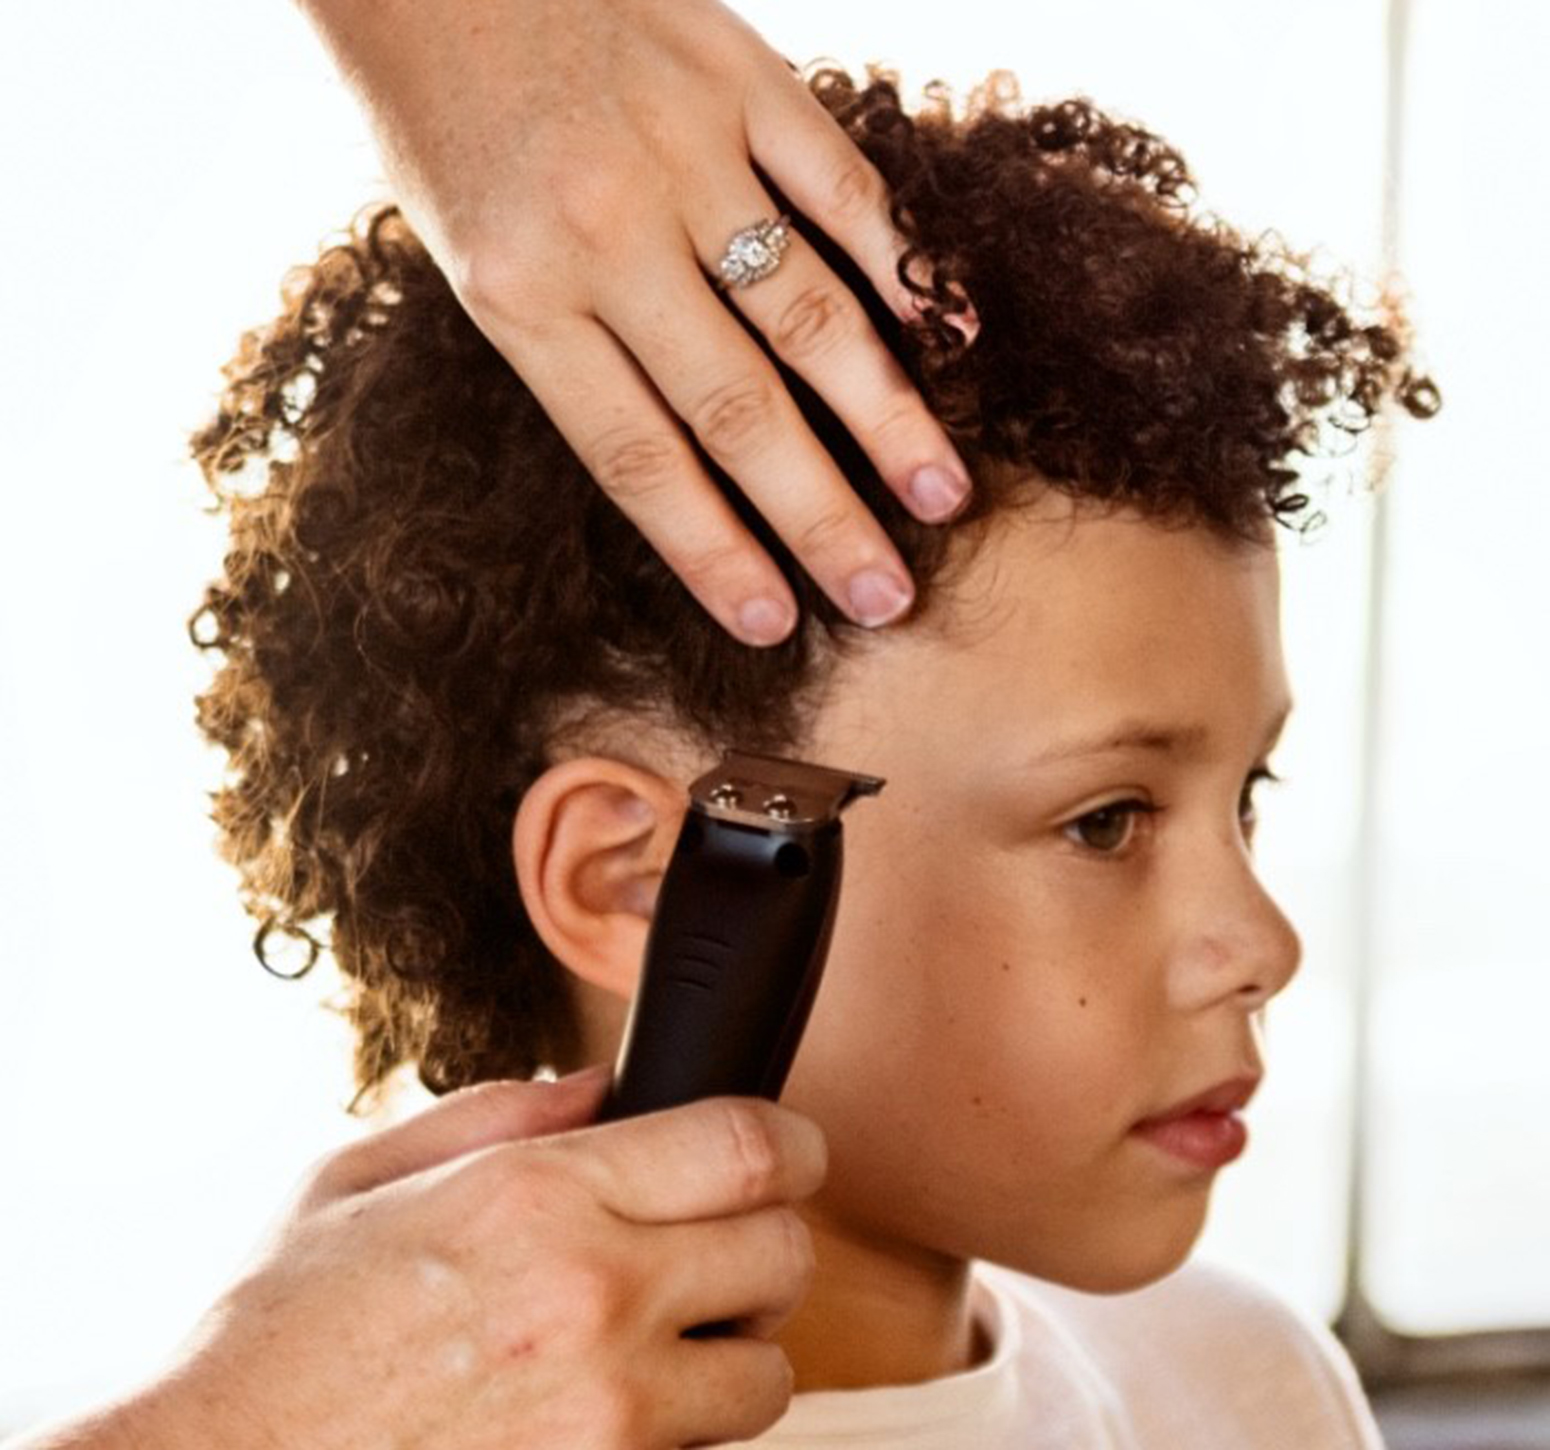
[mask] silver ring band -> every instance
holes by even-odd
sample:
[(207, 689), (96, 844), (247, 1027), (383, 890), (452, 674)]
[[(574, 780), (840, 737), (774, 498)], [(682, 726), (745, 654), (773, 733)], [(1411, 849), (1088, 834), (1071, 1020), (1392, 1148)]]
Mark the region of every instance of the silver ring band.
[(737, 232), (731, 239), (718, 265), (718, 284), (722, 289), (743, 288), (769, 276), (778, 268), (791, 237), (789, 216), (783, 215), (773, 221), (764, 219)]

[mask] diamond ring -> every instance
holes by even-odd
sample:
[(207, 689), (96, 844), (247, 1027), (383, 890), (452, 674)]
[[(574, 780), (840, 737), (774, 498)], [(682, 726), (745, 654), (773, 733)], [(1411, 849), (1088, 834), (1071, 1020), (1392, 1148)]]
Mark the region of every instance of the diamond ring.
[(726, 289), (746, 287), (772, 274), (778, 267), (790, 240), (789, 216), (783, 215), (774, 221), (762, 220), (736, 233), (730, 241), (718, 265), (719, 285)]

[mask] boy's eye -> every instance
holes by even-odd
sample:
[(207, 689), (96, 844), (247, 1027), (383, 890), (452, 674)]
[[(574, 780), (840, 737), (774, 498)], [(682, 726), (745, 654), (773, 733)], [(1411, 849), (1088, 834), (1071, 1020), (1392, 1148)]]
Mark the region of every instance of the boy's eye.
[(1278, 783), (1281, 779), (1266, 767), (1258, 767), (1252, 771), (1245, 782), (1239, 801), (1239, 816), (1245, 839), (1251, 842), (1258, 823), (1258, 815), (1254, 794), (1257, 786), (1266, 781)]
[[(1108, 804), (1085, 814), (1063, 827), (1063, 834), (1073, 843), (1102, 854), (1118, 854), (1131, 844), (1135, 835), (1139, 818), (1157, 813), (1162, 808), (1144, 800), (1133, 798)], [(1239, 819), (1245, 840), (1251, 842), (1258, 822), (1255, 790), (1263, 782), (1279, 783), (1280, 778), (1266, 767), (1256, 767), (1245, 780), (1238, 802)]]
[(1133, 838), (1138, 817), (1156, 812), (1157, 807), (1140, 800), (1133, 799), (1113, 803), (1088, 813), (1069, 823), (1064, 829), (1064, 834), (1075, 843), (1100, 853), (1111, 854), (1121, 851)]

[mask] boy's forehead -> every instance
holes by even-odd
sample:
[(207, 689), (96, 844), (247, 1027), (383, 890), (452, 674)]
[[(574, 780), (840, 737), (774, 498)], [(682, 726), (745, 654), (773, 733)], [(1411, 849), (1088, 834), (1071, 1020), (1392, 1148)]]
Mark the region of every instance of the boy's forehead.
[(1199, 727), (1227, 712), (1272, 717), (1284, 711), (1287, 691), (1279, 634), (1279, 572), (1274, 546), (1227, 539), (1207, 527), (1165, 524), (1128, 510), (1103, 509), (1050, 492), (1034, 508), (995, 516), (925, 620), (887, 631), (838, 673), (825, 715), (842, 730), (847, 716), (870, 717), (873, 739), (879, 710), (888, 711), (896, 727), (912, 716), (923, 731), (940, 730), (990, 737), (1100, 737), (1122, 726)]

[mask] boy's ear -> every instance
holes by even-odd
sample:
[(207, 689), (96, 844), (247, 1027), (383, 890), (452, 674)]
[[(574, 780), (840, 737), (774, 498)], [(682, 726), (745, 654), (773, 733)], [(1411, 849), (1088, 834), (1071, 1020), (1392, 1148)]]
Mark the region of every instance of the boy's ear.
[(513, 828), (513, 853), (519, 888), (527, 913), (548, 950), (583, 981), (626, 1000), (632, 995), (640, 971), (655, 898), (689, 804), (687, 790), (648, 771), (605, 757), (584, 757), (552, 766), (530, 787), (519, 805)]

